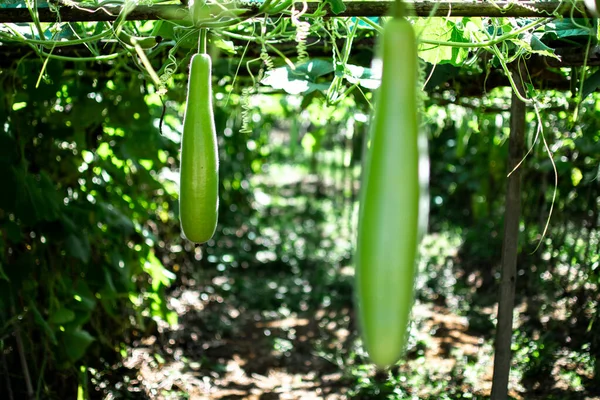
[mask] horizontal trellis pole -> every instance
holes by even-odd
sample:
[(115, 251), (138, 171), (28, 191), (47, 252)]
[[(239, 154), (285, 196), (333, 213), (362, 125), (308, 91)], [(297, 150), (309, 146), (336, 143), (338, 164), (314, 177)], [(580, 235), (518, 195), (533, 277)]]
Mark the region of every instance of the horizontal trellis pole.
[[(444, 1), (440, 2), (422, 1), (411, 3), (411, 14), (415, 16), (426, 17), (435, 9), (434, 16), (477, 17), (545, 17), (553, 15), (580, 17), (585, 16), (590, 16), (585, 7), (583, 1), (568, 2), (548, 1), (525, 1), (511, 0), (509, 1), (486, 2), (480, 1), (467, 2), (461, 1)], [(64, 5), (58, 6), (59, 14), (50, 8), (38, 8), (40, 22), (55, 22), (59, 20), (63, 22), (115, 21), (121, 11), (121, 7), (79, 8)], [(187, 18), (187, 12), (185, 7), (180, 5), (157, 5), (151, 6), (139, 5), (126, 16), (126, 20), (183, 20)], [(344, 2), (346, 10), (339, 14), (333, 14), (327, 7), (326, 12), (328, 17), (375, 17), (387, 15), (392, 1), (352, 1)], [(33, 22), (28, 8), (0, 8), (0, 23), (22, 23)], [(319, 2), (308, 2), (308, 13), (312, 13), (318, 8)], [(249, 9), (246, 14), (242, 14), (241, 18), (255, 16), (256, 10)], [(212, 8), (214, 15), (219, 14), (223, 9), (213, 4)], [(272, 18), (281, 15), (273, 14)]]

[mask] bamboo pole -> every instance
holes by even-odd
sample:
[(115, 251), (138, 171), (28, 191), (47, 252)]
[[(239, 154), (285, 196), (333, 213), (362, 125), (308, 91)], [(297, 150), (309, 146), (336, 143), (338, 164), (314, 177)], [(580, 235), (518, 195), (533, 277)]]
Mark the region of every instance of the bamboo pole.
[[(553, 15), (568, 17), (574, 17), (591, 16), (585, 7), (583, 1), (578, 0), (573, 4), (567, 2), (551, 1), (544, 2), (532, 1), (513, 1), (483, 2), (445, 1), (439, 2), (425, 1), (412, 3), (409, 15), (424, 17), (429, 16), (435, 8), (434, 16), (477, 17), (545, 17)], [(121, 11), (121, 7), (86, 7), (61, 5), (55, 7), (60, 13), (55, 12), (53, 8), (38, 8), (40, 22), (57, 22), (60, 18), (60, 22), (112, 21), (116, 20)], [(185, 20), (188, 16), (186, 7), (182, 5), (139, 5), (126, 15), (125, 20)], [(346, 10), (336, 15), (326, 8), (326, 17), (375, 17), (387, 15), (389, 7), (392, 1), (352, 1), (344, 3)], [(25, 23), (32, 22), (31, 14), (27, 8), (7, 8), (0, 8), (0, 23)], [(212, 15), (217, 15), (223, 11), (222, 6), (208, 5)], [(315, 12), (320, 2), (308, 2), (307, 14)], [(241, 17), (254, 16), (256, 9), (249, 8)], [(272, 14), (275, 19), (283, 14)], [(282, 15), (289, 17), (289, 12)]]

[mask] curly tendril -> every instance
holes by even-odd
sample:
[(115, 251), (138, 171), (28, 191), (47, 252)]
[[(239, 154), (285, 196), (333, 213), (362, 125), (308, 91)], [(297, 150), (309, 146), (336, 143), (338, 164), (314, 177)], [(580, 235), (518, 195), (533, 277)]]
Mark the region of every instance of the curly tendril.
[(271, 71), (274, 67), (274, 63), (271, 57), (268, 53), (265, 47), (263, 46), (261, 50), (260, 57), (267, 69), (267, 71)]
[(291, 19), (292, 23), (296, 28), (296, 33), (295, 40), (297, 43), (298, 63), (302, 63), (309, 59), (306, 42), (310, 29), (310, 23), (306, 21), (301, 21), (300, 18), (303, 14), (305, 14), (308, 8), (306, 1), (303, 1), (302, 6), (303, 4), (302, 10), (296, 10), (294, 6), (292, 6), (292, 10)]

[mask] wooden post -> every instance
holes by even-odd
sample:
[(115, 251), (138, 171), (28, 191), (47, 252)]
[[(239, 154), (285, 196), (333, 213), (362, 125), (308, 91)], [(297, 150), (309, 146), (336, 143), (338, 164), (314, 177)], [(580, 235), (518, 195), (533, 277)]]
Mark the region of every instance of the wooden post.
[[(505, 207), (504, 229), (501, 260), (501, 277), (498, 306), (498, 314), (495, 341), (495, 354), (491, 400), (506, 400), (508, 396), (508, 386), (511, 360), (512, 356), (511, 350), (513, 315), (516, 279), (517, 275), (517, 259), (521, 196), (520, 167), (508, 177)], [(512, 171), (523, 158), (526, 105), (513, 93), (511, 101), (511, 115), (508, 160), (508, 172)], [(513, 72), (513, 77), (517, 86), (523, 95), (524, 91), (522, 81), (518, 72)]]

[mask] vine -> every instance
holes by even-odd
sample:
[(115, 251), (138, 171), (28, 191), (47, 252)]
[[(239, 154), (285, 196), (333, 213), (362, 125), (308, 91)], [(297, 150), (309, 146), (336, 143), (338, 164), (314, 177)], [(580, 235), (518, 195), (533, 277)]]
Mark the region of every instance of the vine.
[[(310, 124), (327, 124), (336, 118), (348, 118), (348, 103), (361, 113), (351, 118), (357, 133), (367, 121), (372, 98), (370, 92), (377, 84), (377, 67), (368, 63), (386, 18), (331, 16), (332, 3), (285, 0), (230, 1), (198, 0), (193, 12), (178, 7), (176, 16), (148, 24), (126, 19), (140, 3), (152, 7), (161, 1), (107, 0), (102, 2), (61, 0), (49, 4), (57, 20), (44, 23), (38, 0), (23, 0), (32, 24), (0, 23), (0, 42), (10, 68), (2, 69), (7, 97), (2, 109), (12, 130), (18, 161), (5, 170), (12, 174), (9, 182), (42, 200), (55, 195), (52, 183), (44, 192), (38, 186), (44, 176), (36, 168), (59, 164), (81, 173), (81, 179), (72, 179), (58, 172), (51, 176), (65, 183), (54, 207), (65, 215), (56, 224), (80, 217), (62, 202), (75, 200), (66, 188), (79, 187), (82, 203), (95, 218), (108, 210), (84, 199), (89, 193), (89, 180), (105, 178), (93, 170), (106, 165), (112, 169), (105, 171), (125, 183), (123, 193), (105, 191), (105, 203), (118, 210), (133, 227), (128, 235), (115, 221), (110, 228), (115, 231), (109, 242), (100, 225), (85, 216), (82, 220), (86, 230), (73, 228), (51, 245), (52, 256), (36, 267), (37, 280), (48, 283), (41, 291), (19, 288), (17, 283), (10, 282), (10, 298), (28, 294), (32, 299), (25, 309), (17, 304), (0, 312), (4, 325), (0, 340), (21, 340), (18, 329), (31, 329), (41, 343), (25, 344), (37, 351), (27, 355), (24, 349), (17, 350), (29, 361), (38, 353), (41, 366), (34, 362), (35, 377), (26, 379), (29, 393), (44, 397), (45, 372), (56, 367), (55, 355), (47, 349), (56, 347), (33, 321), (49, 319), (59, 305), (46, 304), (42, 297), (72, 301), (71, 284), (58, 294), (54, 284), (64, 278), (52, 260), (63, 256), (65, 244), (91, 235), (96, 254), (92, 256), (83, 244), (70, 246), (74, 272), (82, 263), (92, 267), (115, 247), (139, 261), (139, 251), (124, 245), (130, 243), (145, 250), (146, 258), (138, 269), (153, 263), (160, 267), (147, 285), (134, 278), (142, 272), (127, 271), (124, 281), (152, 289), (152, 297), (138, 303), (128, 302), (138, 290), (125, 288), (118, 294), (123, 297), (124, 321), (134, 320), (127, 307), (144, 312), (159, 309), (164, 287), (173, 280), (153, 257), (154, 245), (148, 236), (141, 240), (144, 227), (154, 222), (148, 200), (135, 205), (136, 198), (147, 196), (154, 183), (152, 173), (132, 178), (132, 169), (143, 164), (157, 174), (172, 167), (177, 149), (169, 135), (154, 137), (154, 115), (162, 135), (163, 126), (178, 118), (177, 111), (169, 110), (178, 93), (175, 89), (171, 101), (166, 101), (167, 88), (180, 88), (186, 77), (182, 65), (196, 49), (198, 31), (210, 29), (207, 52), (215, 51), (216, 99), (222, 107), (221, 96), (229, 96), (220, 111), (231, 111), (242, 140), (259, 132), (253, 126), (253, 117), (259, 116), (259, 101), (268, 90), (303, 96), (307, 101), (288, 102), (294, 106), (287, 116), (297, 125), (296, 112), (310, 102), (324, 110), (322, 119)], [(543, 180), (554, 181), (554, 190), (543, 188), (544, 214), (533, 242), (537, 252), (549, 233), (558, 196), (559, 171), (553, 158), (561, 156), (551, 135), (577, 139), (573, 132), (556, 132), (569, 124), (561, 122), (554, 131), (545, 127), (542, 114), (551, 108), (544, 94), (540, 72), (568, 76), (562, 64), (548, 69), (544, 63), (561, 57), (557, 42), (566, 42), (581, 53), (583, 62), (571, 67), (570, 94), (563, 95), (560, 113), (580, 124), (587, 104), (584, 97), (600, 70), (588, 61), (596, 36), (597, 21), (576, 18), (581, 12), (576, 1), (563, 1), (553, 10), (540, 8), (542, 3), (490, 2), (507, 15), (500, 17), (475, 17), (453, 18), (450, 9), (445, 16), (435, 18), (440, 3), (436, 1), (427, 19), (407, 18), (419, 29), (420, 71), (416, 84), (420, 89), (419, 108), (425, 115), (427, 99), (439, 106), (470, 108), (463, 115), (473, 116), (473, 111), (503, 113), (497, 126), (490, 125), (495, 139), (504, 140), (507, 111), (505, 94), (511, 92), (529, 107), (532, 133), (526, 154), (509, 173), (509, 177), (536, 153), (548, 167)], [(60, 15), (63, 5), (100, 16), (99, 10), (114, 14), (110, 21), (67, 22)], [(89, 144), (86, 157), (70, 152), (68, 165), (58, 144), (62, 141), (87, 146), (90, 141), (104, 140), (103, 148)], [(475, 93), (467, 102), (461, 92), (468, 83), (452, 74), (459, 70), (486, 79), (483, 85), (476, 84)], [(90, 325), (100, 345), (114, 345), (102, 337), (107, 328), (94, 320)], [(488, 86), (508, 87), (494, 108), (487, 91)], [(536, 15), (531, 18), (509, 18), (510, 9), (523, 8)], [(127, 146), (132, 137), (148, 143), (137, 155)], [(173, 198), (166, 187), (155, 191), (163, 204), (170, 204)], [(443, 130), (444, 120), (427, 120), (427, 114), (420, 123)], [(118, 259), (114, 267), (104, 268), (116, 280), (121, 273)], [(15, 272), (0, 267), (0, 284)], [(117, 107), (127, 95), (137, 103), (130, 107)], [(76, 75), (49, 77), (59, 67)], [(48, 160), (40, 142), (57, 151)], [(165, 224), (171, 220), (173, 208), (163, 209)], [(352, 153), (354, 126), (348, 136), (348, 154)], [(88, 380), (85, 367), (79, 376), (83, 387)], [(99, 131), (86, 131), (92, 117)], [(110, 122), (105, 116), (108, 109), (117, 116)], [(26, 218), (35, 207), (30, 207), (18, 218)], [(143, 116), (133, 124), (132, 112)], [(312, 139), (321, 141), (321, 133), (315, 132)], [(73, 84), (62, 87), (61, 77)], [(343, 167), (351, 166), (344, 153)], [(561, 189), (570, 185), (561, 178)], [(21, 62), (32, 57), (37, 63)], [(468, 136), (461, 146), (470, 146)], [(228, 108), (232, 95), (236, 103)], [(29, 132), (27, 140), (18, 137)], [(3, 144), (14, 142), (11, 136)], [(569, 6), (569, 16), (562, 11)]]
[[(260, 45), (259, 51), (248, 61), (244, 59), (248, 45), (237, 65), (245, 64), (252, 85), (241, 90), (242, 133), (250, 133), (251, 96), (255, 94), (265, 72), (273, 71), (282, 63), (292, 71), (311, 60), (309, 52), (309, 39), (313, 36), (317, 44), (320, 31), (327, 37), (326, 46), (331, 48), (331, 62), (334, 72), (329, 77), (329, 85), (323, 92), (328, 104), (335, 105), (351, 95), (356, 88), (362, 91), (360, 79), (352, 75), (349, 65), (356, 41), (381, 32), (385, 18), (379, 21), (362, 16), (355, 18), (340, 17), (321, 22), (325, 12), (325, 2), (311, 8), (306, 0), (297, 3), (292, 0), (261, 0), (220, 2), (208, 0), (191, 1), (187, 16), (180, 22), (159, 21), (172, 27), (166, 41), (151, 47), (142, 47), (140, 43), (149, 38), (158, 38), (162, 31), (141, 31), (127, 17), (139, 3), (154, 7), (155, 2), (147, 0), (141, 2), (108, 0), (93, 4), (60, 0), (60, 4), (91, 12), (102, 10), (107, 14), (114, 13), (115, 6), (121, 6), (114, 22), (82, 23), (61, 23), (60, 7), (53, 6), (57, 14), (57, 23), (48, 25), (41, 23), (36, 0), (26, 0), (25, 4), (33, 22), (31, 32), (27, 34), (13, 24), (3, 24), (0, 30), (0, 41), (25, 45), (44, 61), (38, 79), (38, 85), (50, 60), (77, 62), (106, 62), (129, 56), (136, 67), (152, 80), (160, 95), (164, 95), (182, 60), (182, 52), (190, 51), (186, 44), (201, 29), (211, 28), (211, 37), (224, 41), (243, 41)], [(523, 46), (524, 40), (552, 29), (549, 25), (564, 15), (573, 26), (589, 33), (579, 80), (572, 119), (576, 121), (579, 115), (585, 81), (590, 72), (587, 61), (595, 33), (588, 23), (580, 23), (574, 16), (582, 13), (581, 4), (570, 0), (557, 3), (553, 10), (538, 7), (535, 3), (524, 3), (513, 0), (503, 2), (491, 0), (491, 4), (506, 16), (516, 6), (538, 16), (532, 19), (510, 20), (506, 18), (466, 18), (460, 22), (452, 18), (451, 7), (443, 20), (448, 29), (459, 34), (447, 36), (435, 31), (439, 38), (432, 34), (428, 26), (440, 26), (435, 16), (441, 3), (434, 4), (418, 39), (423, 53), (437, 48), (440, 55), (446, 47), (469, 54), (458, 66), (482, 69), (488, 73), (494, 68), (502, 70), (512, 90), (519, 99), (533, 108), (539, 120), (539, 110), (544, 108), (531, 84), (527, 93), (521, 93), (516, 86), (510, 67), (512, 63), (521, 62), (537, 51), (531, 46)], [(90, 55), (68, 54), (67, 50), (76, 46), (86, 46)], [(437, 63), (433, 63), (429, 75), (421, 77), (423, 88), (436, 74)], [(113, 46), (106, 52), (101, 52), (96, 44), (114, 43), (115, 39), (120, 48)], [(250, 65), (259, 61), (261, 65), (257, 76), (253, 76)], [(283, 46), (291, 42), (295, 43), (295, 54), (286, 51)], [(134, 33), (133, 39), (121, 40), (121, 32)], [(255, 27), (260, 24), (260, 34), (255, 34)], [(486, 53), (492, 57), (482, 62)], [(416, 17), (408, 17), (412, 22), (418, 21)], [(161, 67), (156, 71), (157, 58)], [(64, 26), (71, 31), (66, 36)]]
[(307, 9), (307, 4), (305, 0), (303, 1), (303, 10), (297, 10), (292, 6), (292, 13), (291, 17), (292, 23), (296, 28), (295, 40), (297, 43), (297, 49), (298, 57), (297, 62), (301, 64), (305, 62), (309, 57), (307, 49), (306, 41), (310, 31), (310, 24), (306, 21), (301, 21), (300, 17), (306, 13)]

